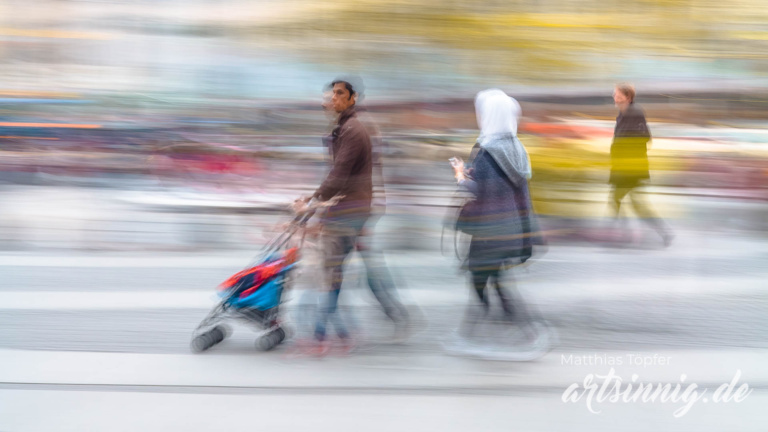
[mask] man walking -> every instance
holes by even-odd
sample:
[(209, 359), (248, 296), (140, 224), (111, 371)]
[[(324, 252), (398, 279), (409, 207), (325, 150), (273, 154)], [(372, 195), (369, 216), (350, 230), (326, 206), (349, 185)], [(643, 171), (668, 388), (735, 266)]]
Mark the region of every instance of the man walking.
[[(326, 340), (326, 326), (330, 317), (336, 313), (343, 276), (343, 264), (349, 254), (356, 248), (360, 251), (366, 266), (369, 285), (390, 318), (397, 322), (404, 320), (400, 303), (393, 297), (391, 280), (375, 250), (365, 247), (362, 239), (364, 226), (371, 219), (375, 171), (380, 175), (380, 167), (375, 159), (374, 142), (379, 136), (371, 132), (372, 126), (361, 121), (356, 103), (362, 96), (363, 86), (361, 80), (351, 77), (332, 81), (330, 98), (323, 106), (339, 115), (330, 136), (326, 139), (332, 159), (331, 171), (312, 197), (324, 201), (338, 195), (344, 196), (339, 203), (328, 209), (323, 219), (323, 240), (324, 268), (329, 291), (323, 305), (321, 305), (315, 330), (315, 338), (318, 343), (318, 353), (323, 354), (329, 349)], [(336, 331), (346, 350), (353, 348), (349, 333), (340, 319), (335, 319)]]

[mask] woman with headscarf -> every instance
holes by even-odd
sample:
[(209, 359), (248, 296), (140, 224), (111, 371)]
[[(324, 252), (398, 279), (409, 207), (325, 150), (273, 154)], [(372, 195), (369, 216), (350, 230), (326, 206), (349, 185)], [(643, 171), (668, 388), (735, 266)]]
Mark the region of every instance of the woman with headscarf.
[[(474, 100), (478, 124), (481, 132), (470, 158), (470, 168), (466, 169), (461, 159), (453, 162), (457, 182), (474, 195), (474, 200), (462, 215), (464, 222), (464, 231), (472, 235), (466, 265), (471, 274), (471, 283), (485, 315), (489, 310), (489, 302), (486, 288), (489, 282), (495, 287), (506, 316), (511, 318), (514, 314), (509, 293), (500, 285), (500, 272), (506, 268), (523, 263), (531, 257), (536, 230), (528, 184), (531, 174), (531, 168), (527, 153), (517, 136), (517, 121), (521, 111), (518, 102), (499, 89), (481, 91)], [(471, 332), (477, 320), (472, 320), (467, 330)]]

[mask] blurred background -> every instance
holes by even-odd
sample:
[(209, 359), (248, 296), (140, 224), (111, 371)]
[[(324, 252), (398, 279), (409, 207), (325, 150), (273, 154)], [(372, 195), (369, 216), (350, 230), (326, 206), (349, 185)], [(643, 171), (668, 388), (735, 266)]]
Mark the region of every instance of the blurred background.
[[(469, 297), (466, 278), (453, 257), (453, 234), (443, 231), (443, 220), (457, 205), (449, 156), (467, 157), (478, 133), (472, 98), (480, 90), (498, 86), (520, 102), (523, 112), (518, 133), (533, 162), (532, 197), (549, 241), (547, 254), (516, 277), (520, 291), (561, 334), (553, 363), (535, 366), (557, 368), (561, 352), (693, 350), (718, 354), (768, 348), (768, 298), (765, 293), (768, 217), (768, 11), (761, 0), (635, 0), (619, 2), (580, 0), (431, 1), (367, 0), (322, 2), (315, 0), (4, 0), (0, 2), (0, 299), (0, 348), (16, 352), (32, 350), (181, 355), (188, 351), (189, 333), (204, 314), (214, 287), (243, 265), (286, 216), (286, 204), (317, 187), (326, 170), (326, 152), (320, 140), (332, 120), (320, 109), (323, 87), (343, 72), (360, 74), (367, 84), (365, 103), (384, 134), (388, 211), (375, 232), (406, 298), (421, 309), (425, 324), (409, 346), (374, 349), (363, 357), (395, 369), (418, 363), (426, 375), (444, 372), (438, 339), (455, 325)], [(653, 135), (650, 183), (640, 191), (675, 231), (675, 242), (665, 250), (653, 232), (634, 223), (629, 241), (620, 241), (607, 229), (609, 152), (617, 112), (611, 97), (614, 83), (633, 82)], [(219, 352), (255, 357), (250, 335), (224, 342)], [(376, 335), (375, 309), (362, 291), (363, 305), (355, 308), (364, 328)], [(560, 408), (558, 393), (522, 395), (531, 406)], [(472, 363), (450, 363), (471, 388), (473, 374), (488, 367)], [(520, 370), (496, 364), (494, 372), (509, 378)], [(8, 416), (9, 430), (34, 430)], [(36, 380), (6, 379), (23, 387)], [(720, 381), (720, 377), (702, 372), (703, 380)], [(622, 418), (642, 415), (628, 407)], [(702, 430), (713, 425), (698, 416)], [(350, 291), (362, 281), (351, 276)], [(307, 276), (298, 288), (312, 286)]]
[[(612, 85), (623, 80), (634, 82), (654, 136), (652, 152), (653, 185), (648, 190), (664, 215), (719, 227), (764, 231), (766, 115), (766, 13), (757, 2), (742, 1), (738, 6), (708, 1), (635, 1), (612, 6), (599, 2), (431, 2), (199, 1), (41, 1), (6, 1), (2, 3), (0, 67), (0, 175), (7, 187), (0, 222), (0, 246), (53, 245), (89, 248), (94, 241), (117, 247), (127, 242), (142, 246), (160, 242), (198, 246), (185, 240), (143, 235), (156, 230), (142, 218), (150, 206), (156, 220), (167, 213), (264, 207), (314, 187), (323, 174), (325, 153), (318, 138), (327, 132), (329, 120), (319, 108), (322, 87), (340, 73), (358, 73), (366, 79), (368, 107), (376, 116), (388, 144), (387, 173), (394, 205), (415, 197), (419, 204), (442, 205), (451, 189), (447, 157), (467, 154), (477, 134), (472, 98), (479, 89), (499, 86), (521, 102), (524, 114), (520, 134), (531, 155), (535, 174), (532, 185), (538, 213), (565, 220), (605, 216), (607, 194), (608, 154), (616, 110), (611, 101)], [(228, 234), (207, 237), (218, 242), (237, 243), (255, 222), (247, 219), (240, 227), (223, 213), (211, 223)], [(100, 193), (83, 187), (110, 188), (103, 198), (53, 204), (43, 194), (55, 190), (55, 199)], [(24, 206), (43, 206), (32, 218)], [(417, 190), (430, 191), (428, 204)], [(109, 205), (118, 205), (123, 211), (105, 211)], [(190, 228), (169, 226), (159, 232)], [(63, 211), (45, 211), (54, 204)]]

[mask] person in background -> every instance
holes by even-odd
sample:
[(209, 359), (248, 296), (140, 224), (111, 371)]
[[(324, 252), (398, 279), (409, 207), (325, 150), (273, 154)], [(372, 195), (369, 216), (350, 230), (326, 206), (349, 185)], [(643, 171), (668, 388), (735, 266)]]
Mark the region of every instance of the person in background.
[(666, 248), (672, 243), (673, 235), (665, 222), (656, 215), (637, 190), (644, 182), (650, 179), (647, 153), (651, 137), (644, 113), (641, 107), (634, 102), (636, 93), (633, 84), (622, 83), (615, 86), (613, 94), (614, 104), (620, 110), (616, 120), (613, 140), (610, 151), (611, 161), (611, 168), (609, 182), (612, 186), (611, 206), (615, 220), (620, 222), (620, 214), (621, 204), (624, 198), (629, 194), (635, 213), (660, 235)]

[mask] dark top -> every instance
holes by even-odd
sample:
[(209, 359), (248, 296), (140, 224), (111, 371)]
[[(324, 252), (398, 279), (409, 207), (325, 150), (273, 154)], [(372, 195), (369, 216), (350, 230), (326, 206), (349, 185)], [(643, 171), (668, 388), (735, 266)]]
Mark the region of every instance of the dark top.
[(622, 187), (631, 187), (637, 185), (640, 181), (650, 179), (647, 152), (647, 146), (651, 136), (643, 110), (636, 103), (631, 103), (625, 112), (620, 112), (617, 118), (611, 150), (611, 170), (609, 183)]
[(532, 233), (534, 225), (532, 205), (527, 180), (523, 179), (517, 186), (507, 177), (499, 165), (487, 151), (480, 149), (471, 161), (473, 180), (461, 183), (476, 196), (469, 215), (475, 224), (468, 257), (468, 266), (471, 271), (491, 270), (506, 264), (514, 264), (526, 261), (532, 255), (533, 236), (541, 233)]

